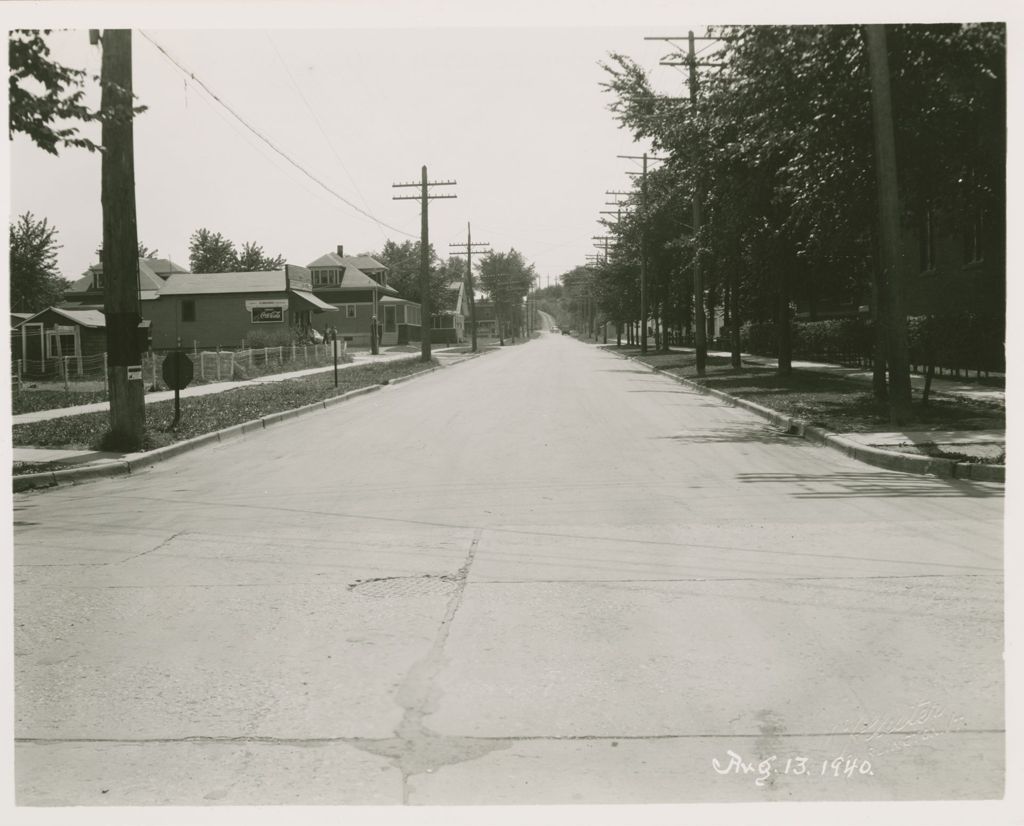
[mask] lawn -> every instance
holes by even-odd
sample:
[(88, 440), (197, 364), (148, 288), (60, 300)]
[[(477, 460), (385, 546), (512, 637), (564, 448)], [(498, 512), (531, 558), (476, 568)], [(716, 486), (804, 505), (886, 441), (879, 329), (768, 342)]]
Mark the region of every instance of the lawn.
[[(868, 383), (794, 368), (790, 376), (779, 376), (774, 367), (750, 366), (733, 369), (727, 357), (709, 356), (705, 378), (697, 377), (695, 356), (693, 352), (639, 355), (638, 348), (616, 348), (611, 345), (610, 350), (632, 355), (658, 369), (760, 405), (836, 433), (892, 431), (887, 405), (875, 399)], [(970, 430), (1005, 429), (1005, 409), (993, 405), (950, 397), (932, 397), (927, 405), (921, 404), (920, 393), (914, 392), (912, 427), (916, 430)]]
[[(94, 377), (92, 381), (80, 382), (72, 380), (66, 390), (49, 381), (39, 389), (32, 388), (32, 382), (26, 380), (27, 386), (12, 395), (12, 415), (108, 401), (107, 391), (102, 389), (103, 379)], [(198, 364), (191, 385), (209, 384), (219, 381), (244, 381), (282, 373), (333, 365), (333, 355), (320, 355), (302, 359), (256, 363), (250, 368), (247, 362), (235, 362), (233, 376), (229, 367), (225, 366), (221, 378), (217, 379), (215, 371), (209, 370), (205, 379), (201, 377)], [(353, 357), (348, 353), (339, 355), (338, 365), (352, 363)], [(154, 390), (150, 386), (151, 373), (148, 365), (144, 371), (147, 392)], [(156, 390), (167, 390), (160, 377)]]
[[(338, 388), (334, 387), (333, 371), (285, 381), (239, 388), (213, 395), (182, 398), (181, 403), (181, 421), (174, 431), (169, 430), (174, 414), (174, 401), (170, 400), (146, 405), (146, 432), (144, 449), (149, 450), (263, 417), (273, 413), (293, 409), (357, 389), (383, 383), (434, 367), (436, 363), (425, 364), (414, 358), (350, 368), (338, 372)], [(100, 449), (109, 424), (109, 413), (104, 411), (17, 425), (12, 428), (13, 446), (59, 448)]]

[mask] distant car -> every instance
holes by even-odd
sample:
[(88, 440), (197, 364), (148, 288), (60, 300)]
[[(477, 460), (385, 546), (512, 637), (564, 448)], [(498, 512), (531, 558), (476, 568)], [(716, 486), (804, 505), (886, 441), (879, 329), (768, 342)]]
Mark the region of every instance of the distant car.
[(562, 329), (561, 333), (563, 334), (561, 335), (570, 335), (571, 331), (569, 330)]
[(559, 332), (559, 328), (557, 327), (552, 327), (551, 330), (552, 333), (557, 333)]

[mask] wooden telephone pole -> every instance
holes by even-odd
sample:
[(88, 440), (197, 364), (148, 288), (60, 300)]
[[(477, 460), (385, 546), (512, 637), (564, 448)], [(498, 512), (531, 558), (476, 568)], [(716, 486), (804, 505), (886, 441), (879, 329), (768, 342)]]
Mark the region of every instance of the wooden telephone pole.
[[(692, 204), (692, 214), (694, 245), (693, 278), (694, 284), (695, 329), (696, 371), (698, 376), (704, 376), (706, 372), (707, 356), (707, 327), (705, 313), (703, 274), (700, 261), (699, 237), (703, 219), (702, 207), (703, 193), (703, 184), (699, 160), (696, 166)], [(688, 36), (689, 89), (693, 112), (695, 116), (699, 89), (694, 34), (691, 30)], [(699, 153), (699, 148), (695, 146), (695, 151)]]
[[(704, 376), (706, 371), (707, 355), (707, 323), (706, 318), (703, 273), (700, 262), (699, 247), (699, 235), (703, 219), (702, 207), (704, 183), (701, 173), (700, 145), (692, 147), (696, 160), (692, 212), (694, 244), (693, 281), (694, 292), (696, 369), (698, 376)], [(682, 61), (665, 59), (659, 62), (664, 66), (686, 66), (688, 70), (689, 100), (691, 112), (695, 117), (698, 100), (699, 87), (698, 66), (723, 67), (724, 63), (720, 61), (698, 61), (695, 48), (695, 40), (717, 41), (731, 39), (716, 37), (696, 37), (691, 30), (687, 36), (688, 49), (686, 59)], [(683, 39), (679, 37), (645, 37), (644, 40), (658, 40), (670, 42)]]
[[(473, 243), (471, 239), (471, 226), (467, 221), (467, 241), (464, 246), (464, 250), (460, 249), (450, 250), (454, 254), (460, 254), (465, 253), (467, 258), (467, 266), (465, 282), (465, 290), (470, 312), (469, 316), (471, 331), (472, 352), (476, 353), (478, 349), (477, 338), (477, 332), (475, 314), (475, 303), (472, 270), (472, 255), (475, 248), (481, 248), (476, 251), (483, 253), (488, 251), (482, 247), (489, 247), (489, 242), (483, 242)], [(463, 245), (450, 242), (449, 247), (462, 247)]]
[(104, 116), (102, 127), (101, 193), (103, 236), (102, 262), (104, 283), (104, 311), (107, 341), (110, 418), (109, 447), (131, 451), (142, 448), (145, 426), (144, 383), (142, 377), (139, 325), (141, 320), (138, 290), (138, 251), (133, 146), (132, 52), (131, 30), (106, 29), (102, 34), (101, 105)]
[(616, 156), (623, 159), (642, 160), (640, 217), (641, 221), (640, 290), (641, 310), (641, 328), (640, 345), (642, 355), (647, 353), (648, 282), (647, 261), (647, 235), (646, 222), (648, 160), (663, 161), (664, 158), (649, 157), (647, 152), (640, 156), (630, 156), (622, 155)]
[(420, 196), (394, 196), (393, 200), (419, 200), (421, 204), (421, 244), (420, 279), (421, 307), (421, 362), (431, 361), (432, 311), (432, 302), (430, 292), (430, 261), (428, 219), (428, 204), (431, 199), (456, 198), (456, 195), (435, 195), (430, 193), (428, 187), (433, 186), (447, 186), (456, 185), (455, 181), (428, 182), (427, 168), (424, 164), (421, 169), (421, 182), (393, 184), (393, 188), (418, 187), (422, 190)]

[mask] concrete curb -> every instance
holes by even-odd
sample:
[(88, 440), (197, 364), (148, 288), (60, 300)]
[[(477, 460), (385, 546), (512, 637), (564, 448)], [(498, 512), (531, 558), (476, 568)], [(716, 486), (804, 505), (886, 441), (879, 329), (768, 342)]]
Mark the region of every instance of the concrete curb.
[(287, 411), (283, 411), (206, 434), (144, 453), (130, 455), (123, 459), (96, 465), (16, 476), (12, 477), (13, 492), (18, 492), (38, 488), (42, 489), (65, 484), (72, 484), (93, 479), (137, 473), (147, 468), (180, 455), (213, 443), (219, 443), (260, 431), (272, 424), (322, 410), (381, 389), (385, 386), (379, 384), (353, 390), (347, 393)]
[[(450, 365), (440, 364), (429, 369), (387, 381), (387, 385), (379, 384), (356, 389), (343, 394), (289, 410), (279, 412), (147, 452), (138, 454), (131, 454), (122, 459), (102, 464), (16, 476), (12, 477), (13, 492), (19, 492), (37, 488), (42, 489), (100, 478), (137, 473), (158, 463), (213, 443), (223, 442), (265, 429), (271, 425), (314, 412), (321, 411), (361, 396), (435, 372)], [(451, 363), (456, 364), (483, 354), (475, 353)]]
[(729, 405), (742, 408), (768, 421), (788, 434), (801, 437), (810, 442), (837, 450), (854, 459), (873, 466), (899, 471), (943, 478), (974, 481), (1005, 482), (1005, 465), (990, 465), (890, 451), (861, 444), (810, 425), (803, 420), (791, 417), (747, 400), (739, 398), (649, 365), (634, 356), (608, 351), (615, 355), (634, 362), (653, 372), (667, 377), (703, 395), (709, 395)]

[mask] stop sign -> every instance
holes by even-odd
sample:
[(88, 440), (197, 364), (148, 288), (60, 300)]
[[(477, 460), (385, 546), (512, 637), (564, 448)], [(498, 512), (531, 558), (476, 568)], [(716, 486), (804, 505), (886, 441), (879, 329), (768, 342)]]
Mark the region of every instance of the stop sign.
[(188, 386), (194, 375), (193, 361), (183, 352), (175, 351), (170, 353), (165, 357), (162, 368), (162, 374), (165, 384), (171, 389), (180, 390)]

